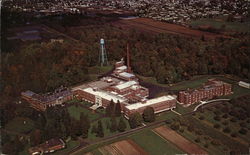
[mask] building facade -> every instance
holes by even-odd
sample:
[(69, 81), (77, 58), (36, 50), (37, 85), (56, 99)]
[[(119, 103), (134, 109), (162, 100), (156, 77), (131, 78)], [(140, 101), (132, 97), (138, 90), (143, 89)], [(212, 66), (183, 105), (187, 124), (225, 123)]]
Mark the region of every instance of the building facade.
[(29, 90), (21, 93), (21, 97), (25, 100), (30, 103), (31, 107), (32, 107), (40, 111), (44, 111), (48, 108), (47, 107), (58, 105), (59, 105), (69, 100), (73, 99), (73, 93), (70, 89), (62, 87), (57, 89), (56, 88), (55, 92), (48, 94), (37, 94)]
[(186, 105), (187, 106), (193, 104), (202, 100), (206, 100), (211, 99), (215, 97), (223, 96), (232, 94), (232, 85), (215, 79), (209, 79), (207, 83), (204, 84), (204, 86), (198, 89), (190, 90), (189, 89), (185, 91), (180, 91), (178, 95), (178, 101), (182, 104)]

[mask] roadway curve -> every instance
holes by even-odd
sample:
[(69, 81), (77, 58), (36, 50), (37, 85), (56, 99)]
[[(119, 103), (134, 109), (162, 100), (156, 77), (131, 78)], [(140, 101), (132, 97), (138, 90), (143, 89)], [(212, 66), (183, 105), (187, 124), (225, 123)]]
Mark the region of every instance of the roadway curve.
[(199, 101), (202, 103), (198, 105), (194, 108), (193, 112), (194, 110), (194, 112), (197, 111), (197, 109), (203, 105), (214, 102), (219, 101), (228, 101), (231, 99), (213, 99), (215, 100), (203, 101)]

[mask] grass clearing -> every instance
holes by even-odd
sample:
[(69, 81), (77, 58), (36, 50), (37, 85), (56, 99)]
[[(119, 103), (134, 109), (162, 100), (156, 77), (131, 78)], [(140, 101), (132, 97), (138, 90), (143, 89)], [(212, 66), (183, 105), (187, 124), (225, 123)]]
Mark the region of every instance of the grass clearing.
[(83, 113), (88, 115), (90, 120), (93, 120), (98, 118), (99, 117), (101, 116), (95, 112), (88, 109), (84, 108), (80, 106), (75, 105), (71, 105), (73, 106), (70, 106), (67, 108), (70, 115), (72, 117), (78, 120), (80, 119), (80, 115), (82, 111)]
[(51, 153), (54, 155), (58, 155), (65, 154), (74, 148), (78, 146), (79, 146), (79, 142), (77, 141), (71, 140), (68, 142), (66, 142), (66, 148), (65, 148), (61, 150), (55, 151), (57, 152)]
[(31, 119), (23, 117), (17, 117), (7, 123), (5, 127), (5, 129), (11, 131), (24, 134), (31, 132), (35, 127), (35, 124)]

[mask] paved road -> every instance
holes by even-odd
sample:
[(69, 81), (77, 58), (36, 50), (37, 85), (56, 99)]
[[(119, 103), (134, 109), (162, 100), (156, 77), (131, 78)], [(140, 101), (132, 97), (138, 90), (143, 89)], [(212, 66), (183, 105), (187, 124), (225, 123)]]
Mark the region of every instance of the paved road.
[(195, 107), (193, 111), (197, 111), (197, 109), (203, 105), (214, 102), (221, 101), (228, 101), (231, 99), (216, 99), (212, 100), (206, 101), (201, 101), (201, 104), (200, 104)]

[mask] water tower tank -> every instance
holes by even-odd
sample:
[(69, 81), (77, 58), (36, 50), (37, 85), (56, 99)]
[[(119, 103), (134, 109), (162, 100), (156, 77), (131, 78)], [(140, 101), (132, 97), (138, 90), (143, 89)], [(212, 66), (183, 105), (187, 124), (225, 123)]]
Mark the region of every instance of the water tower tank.
[(100, 42), (100, 44), (104, 45), (104, 39), (101, 39)]

